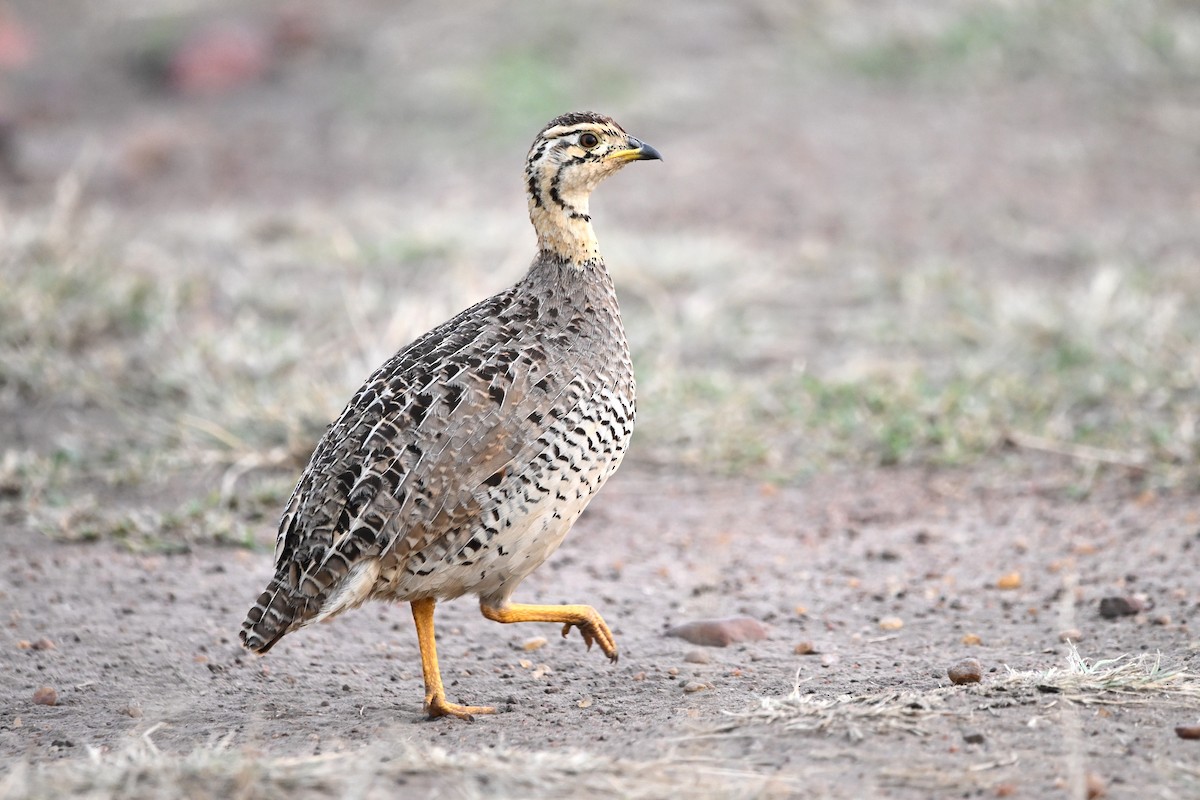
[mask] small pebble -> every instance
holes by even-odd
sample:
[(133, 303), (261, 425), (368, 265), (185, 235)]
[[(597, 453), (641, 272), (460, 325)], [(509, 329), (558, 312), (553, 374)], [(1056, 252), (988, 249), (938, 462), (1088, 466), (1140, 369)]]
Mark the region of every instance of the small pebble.
[(814, 644), (810, 641), (803, 641), (796, 644), (794, 648), (794, 653), (798, 655), (811, 655), (816, 653)]
[(1001, 576), (996, 583), (996, 588), (1003, 590), (1013, 590), (1021, 587), (1022, 583), (1022, 579), (1019, 572), (1014, 571)]
[(1170, 614), (1162, 613), (1151, 618), (1151, 622), (1155, 625), (1162, 626), (1168, 626), (1172, 623)]
[(760, 640), (767, 637), (767, 631), (759, 621), (748, 617), (733, 617), (733, 618), (698, 620), (689, 622), (670, 628), (665, 635), (681, 638), (693, 644), (714, 647), (724, 647), (739, 642)]
[(544, 647), (547, 643), (547, 638), (539, 636), (526, 640), (522, 645), (522, 649), (525, 651), (534, 651)]
[(947, 672), (948, 676), (952, 682), (957, 685), (980, 682), (982, 678), (982, 667), (980, 661), (974, 658), (967, 658), (961, 660), (950, 667)]
[(840, 657), (836, 654), (832, 653), (827, 653), (820, 656), (820, 662), (823, 667), (829, 667), (837, 665), (840, 661)]
[(584, 698), (578, 701), (577, 706), (582, 709), (589, 708), (593, 702), (591, 698)]
[(878, 627), (883, 630), (888, 631), (894, 631), (899, 630), (904, 627), (904, 622), (901, 618), (893, 616), (882, 617), (878, 622)]
[(1175, 732), (1178, 737), (1185, 740), (1200, 740), (1200, 724), (1194, 724), (1190, 725), (1180, 725), (1175, 727)]
[(1082, 640), (1083, 636), (1082, 632), (1076, 629), (1068, 629), (1060, 632), (1058, 637), (1061, 642), (1078, 642)]
[(682, 658), (685, 662), (697, 664), (707, 664), (711, 662), (711, 657), (707, 652), (700, 650), (693, 650), (686, 653)]
[(53, 706), (57, 705), (57, 692), (53, 687), (43, 686), (34, 691), (33, 700), (34, 704)]
[(1099, 603), (1099, 614), (1106, 619), (1113, 619), (1124, 616), (1136, 615), (1145, 609), (1145, 605), (1136, 597), (1111, 596), (1102, 598)]
[(979, 635), (972, 633), (968, 633), (962, 637), (961, 642), (963, 645), (972, 646), (979, 646), (983, 641)]
[(130, 717), (136, 719), (143, 717), (143, 711), (141, 707), (135, 703), (131, 703), (125, 710), (125, 713)]
[(964, 742), (971, 744), (982, 744), (985, 740), (984, 734), (977, 732), (972, 732), (964, 735)]
[(1088, 773), (1086, 777), (1086, 797), (1090, 800), (1096, 800), (1103, 797), (1107, 794), (1107, 786), (1105, 781), (1098, 775), (1094, 773)]
[(56, 649), (56, 644), (47, 638), (41, 638), (31, 644), (31, 649), (39, 651), (42, 650), (51, 650)]
[(1014, 796), (1017, 791), (1016, 785), (1011, 783), (1000, 783), (995, 788), (995, 796), (999, 798), (1004, 798)]
[(683, 689), (685, 693), (694, 693), (711, 688), (708, 684), (696, 681), (690, 681), (684, 685)]

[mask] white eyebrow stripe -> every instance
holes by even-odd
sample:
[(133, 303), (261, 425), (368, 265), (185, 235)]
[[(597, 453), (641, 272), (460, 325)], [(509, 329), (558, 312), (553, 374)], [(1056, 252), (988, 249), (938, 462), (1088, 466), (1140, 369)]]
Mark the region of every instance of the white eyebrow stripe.
[(578, 124), (567, 126), (561, 125), (545, 130), (542, 135), (542, 139), (551, 139), (558, 138), (585, 131), (590, 131), (614, 135), (619, 135), (619, 132), (607, 126), (601, 125), (594, 123), (576, 123)]

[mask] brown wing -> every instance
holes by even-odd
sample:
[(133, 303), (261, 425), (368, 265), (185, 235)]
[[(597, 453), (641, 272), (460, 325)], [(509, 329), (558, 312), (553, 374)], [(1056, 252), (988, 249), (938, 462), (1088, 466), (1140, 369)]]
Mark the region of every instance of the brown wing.
[(556, 409), (577, 403), (585, 388), (568, 360), (569, 346), (548, 347), (524, 336), (518, 320), (536, 318), (536, 309), (511, 306), (536, 300), (515, 297), (509, 292), (483, 302), (425, 335), (384, 364), (361, 388), (319, 444), (284, 513), (277, 542), (276, 579), (298, 600), (292, 628), (315, 616), (356, 562), (393, 550), (401, 556), (430, 546), (473, 523), (485, 497), (509, 476), (522, 471), (546, 446), (543, 435), (561, 414)]

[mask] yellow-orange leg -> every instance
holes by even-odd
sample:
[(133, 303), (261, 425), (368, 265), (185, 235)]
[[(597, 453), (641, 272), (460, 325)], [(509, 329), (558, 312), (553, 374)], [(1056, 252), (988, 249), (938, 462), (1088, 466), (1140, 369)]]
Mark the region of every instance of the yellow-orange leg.
[(481, 613), (488, 619), (503, 623), (534, 622), (563, 623), (562, 636), (567, 637), (572, 627), (578, 627), (589, 650), (594, 642), (598, 644), (606, 656), (614, 663), (618, 658), (618, 652), (612, 633), (601, 616), (593, 607), (585, 605), (554, 605), (508, 604), (498, 607), (493, 607), (481, 602)]
[(437, 658), (434, 625), (434, 612), (436, 601), (432, 599), (423, 599), (410, 602), (417, 633), (421, 656), (425, 690), (424, 710), (431, 719), (443, 716), (452, 716), (470, 721), (474, 714), (488, 714), (496, 712), (493, 707), (465, 706), (451, 703), (446, 700)]

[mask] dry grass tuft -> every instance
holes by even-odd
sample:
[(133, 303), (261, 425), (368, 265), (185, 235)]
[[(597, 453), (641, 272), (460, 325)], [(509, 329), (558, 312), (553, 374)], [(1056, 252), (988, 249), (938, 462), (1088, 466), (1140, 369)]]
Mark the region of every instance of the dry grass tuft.
[(948, 713), (942, 709), (945, 692), (940, 691), (926, 692), (895, 690), (865, 694), (843, 694), (827, 697), (801, 693), (801, 682), (797, 681), (791, 693), (783, 698), (762, 698), (758, 707), (749, 711), (730, 714), (732, 721), (720, 731), (727, 732), (753, 725), (781, 725), (785, 730), (824, 734), (843, 734), (853, 741), (863, 740), (868, 732), (883, 732), (896, 731), (920, 735), (924, 733), (921, 723), (932, 716)]
[(1072, 644), (1068, 649), (1066, 666), (1037, 671), (1007, 671), (1007, 676), (992, 686), (1009, 690), (1035, 690), (1040, 693), (1055, 694), (1070, 702), (1082, 705), (1120, 705), (1157, 702), (1169, 699), (1193, 703), (1200, 702), (1200, 676), (1179, 668), (1164, 668), (1161, 653), (1122, 656), (1088, 662)]
[(729, 714), (731, 721), (716, 732), (727, 733), (757, 725), (777, 725), (791, 731), (827, 734), (843, 734), (856, 742), (870, 733), (901, 732), (920, 735), (927, 733), (923, 723), (938, 716), (943, 718), (972, 713), (977, 704), (960, 713), (951, 703), (958, 697), (990, 698), (1003, 697), (1007, 706), (1014, 696), (1050, 694), (1077, 705), (1125, 705), (1159, 703), (1168, 701), (1194, 703), (1200, 701), (1200, 677), (1183, 669), (1164, 667), (1161, 654), (1126, 655), (1089, 662), (1071, 645), (1064, 666), (1032, 671), (1009, 670), (1001, 680), (963, 687), (940, 687), (924, 691), (892, 690), (862, 694), (841, 694), (831, 697), (802, 693), (799, 680), (789, 695), (781, 698), (762, 698), (757, 708)]

